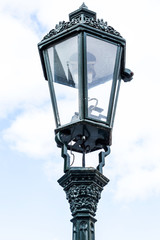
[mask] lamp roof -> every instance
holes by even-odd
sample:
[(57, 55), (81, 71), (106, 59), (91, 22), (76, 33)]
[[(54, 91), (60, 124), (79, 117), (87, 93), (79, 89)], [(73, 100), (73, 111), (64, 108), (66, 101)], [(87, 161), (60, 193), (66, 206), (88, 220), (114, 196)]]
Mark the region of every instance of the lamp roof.
[(55, 35), (56, 35), (77, 25), (83, 24), (110, 34), (118, 37), (122, 38), (122, 37), (119, 32), (116, 31), (113, 27), (109, 26), (108, 26), (107, 22), (104, 22), (103, 19), (97, 19), (96, 17), (96, 13), (93, 11), (89, 10), (87, 6), (83, 3), (78, 10), (74, 11), (69, 14), (69, 21), (67, 22), (63, 21), (59, 22), (60, 23), (55, 26), (55, 29), (53, 29), (44, 37), (42, 41), (52, 37)]

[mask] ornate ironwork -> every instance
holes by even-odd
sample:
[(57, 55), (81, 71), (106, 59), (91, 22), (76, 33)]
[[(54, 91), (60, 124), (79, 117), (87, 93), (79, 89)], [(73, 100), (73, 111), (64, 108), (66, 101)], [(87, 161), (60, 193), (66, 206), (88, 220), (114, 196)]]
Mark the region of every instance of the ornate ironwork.
[(66, 197), (70, 205), (70, 209), (73, 217), (72, 221), (73, 225), (73, 240), (95, 240), (95, 226), (96, 219), (94, 218), (97, 208), (98, 203), (101, 197), (101, 193), (104, 186), (110, 181), (97, 170), (93, 168), (71, 167), (58, 181), (63, 188), (66, 193)]
[[(43, 39), (43, 40), (47, 39), (64, 31), (71, 28), (76, 25), (81, 24), (87, 25), (96, 29), (98, 29), (105, 32), (121, 37), (120, 33), (116, 31), (113, 27), (109, 26), (108, 25), (106, 21), (103, 21), (103, 19), (96, 19), (96, 18), (93, 14), (89, 14), (92, 16), (90, 17), (88, 17), (85, 10), (88, 9), (83, 3), (82, 5), (74, 16), (74, 14), (70, 21), (66, 22), (64, 21), (58, 22), (60, 23), (55, 26), (55, 29), (52, 29)], [(93, 13), (93, 12), (89, 10), (86, 11)], [(79, 15), (78, 13), (79, 11)]]
[(70, 205), (70, 210), (71, 208), (72, 215), (74, 215), (79, 212), (88, 212), (94, 216), (97, 209), (97, 205), (101, 197), (101, 193), (103, 189), (103, 187), (107, 184), (109, 180), (97, 170), (93, 168), (89, 168), (77, 167), (79, 168), (71, 167), (62, 178), (58, 180), (59, 184), (63, 187), (65, 192), (66, 192), (66, 197)]
[(100, 198), (101, 189), (92, 184), (88, 186), (84, 185), (77, 186), (75, 185), (70, 188), (66, 193), (67, 199), (70, 204), (70, 208), (73, 215), (78, 211), (80, 211), (83, 209), (84, 209), (94, 214), (96, 214), (95, 213), (97, 209), (97, 205)]
[(85, 17), (82, 21), (79, 17), (79, 19), (72, 19), (72, 21), (68, 22), (63, 21), (56, 25), (55, 29), (53, 29), (45, 36), (43, 40), (47, 39), (55, 35), (76, 25), (82, 23), (92, 27), (108, 33), (121, 37), (120, 33), (116, 31), (113, 27), (107, 25), (107, 22), (104, 22), (103, 19), (94, 20), (92, 17), (92, 19), (88, 18)]

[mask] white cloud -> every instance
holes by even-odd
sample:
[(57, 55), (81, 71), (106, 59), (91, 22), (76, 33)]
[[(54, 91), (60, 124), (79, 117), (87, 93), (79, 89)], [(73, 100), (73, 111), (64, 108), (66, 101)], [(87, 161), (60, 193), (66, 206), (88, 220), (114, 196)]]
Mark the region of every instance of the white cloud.
[(141, 80), (138, 75), (134, 82), (127, 86), (123, 84), (120, 95), (120, 102), (119, 100), (120, 107), (117, 113), (113, 137), (113, 143), (111, 156), (112, 166), (109, 171), (110, 177), (116, 181), (116, 185), (114, 191), (115, 199), (122, 201), (132, 201), (138, 199), (145, 199), (154, 195), (160, 194), (160, 176), (158, 173), (160, 169), (160, 162), (159, 141), (160, 129), (159, 125), (160, 119), (160, 115), (157, 111), (157, 102), (159, 85), (154, 78), (154, 72), (152, 81), (153, 85), (148, 81), (148, 77), (146, 74), (144, 79)]
[[(49, 28), (50, 31), (50, 29), (56, 27), (54, 26), (60, 22), (58, 21), (68, 20), (68, 14), (76, 9), (72, 2), (72, 4), (65, 1), (61, 2), (49, 0), (43, 1), (45, 0), (33, 0), (35, 1), (27, 0), (8, 0), (6, 1), (2, 1), (1, 5), (1, 9), (6, 13), (10, 14), (12, 17), (16, 18), (24, 24), (35, 30), (39, 33), (39, 29), (44, 30), (44, 28)], [(82, 3), (82, 0), (77, 0), (75, 5), (77, 9)], [(60, 11), (58, 10), (56, 9), (60, 9)], [(40, 29), (37, 28), (39, 27)]]
[(61, 157), (60, 156), (60, 150), (59, 152), (57, 148), (56, 152), (57, 150), (59, 154), (59, 161), (54, 161), (55, 159), (51, 161), (52, 160), (47, 161), (44, 166), (44, 170), (46, 175), (47, 176), (49, 181), (52, 182), (54, 187), (58, 187), (56, 186), (60, 187), (56, 184), (55, 186), (55, 183), (57, 180), (58, 179), (62, 176), (63, 170), (63, 161)]
[(13, 113), (17, 109), (23, 109), (31, 104), (36, 105), (48, 100), (49, 96), (48, 97), (47, 83), (43, 80), (43, 76), (40, 70), (40, 64), (37, 47), (36, 47), (38, 40), (37, 36), (28, 28), (27, 28), (18, 21), (8, 16), (0, 15), (0, 28), (3, 33), (3, 37), (1, 37), (0, 41), (1, 47), (2, 45), (0, 63), (1, 67), (1, 77), (0, 100), (0, 117), (6, 117), (8, 113)]
[(31, 108), (30, 106), (30, 109), (24, 113), (18, 116), (9, 128), (4, 130), (3, 133), (3, 137), (9, 144), (12, 148), (13, 149), (39, 159), (45, 159), (49, 158), (53, 155), (56, 156), (57, 151), (55, 151), (56, 147), (55, 148), (54, 135), (54, 129), (55, 125), (52, 117), (52, 113), (50, 108), (46, 107), (42, 109), (38, 108)]
[(124, 176), (119, 179), (115, 193), (115, 199), (125, 202), (129, 202), (138, 199), (143, 200), (149, 197), (159, 195), (160, 193), (160, 179), (159, 174), (160, 170), (160, 166), (157, 166), (153, 169), (147, 170), (144, 165), (143, 168), (134, 170), (130, 173), (125, 174)]

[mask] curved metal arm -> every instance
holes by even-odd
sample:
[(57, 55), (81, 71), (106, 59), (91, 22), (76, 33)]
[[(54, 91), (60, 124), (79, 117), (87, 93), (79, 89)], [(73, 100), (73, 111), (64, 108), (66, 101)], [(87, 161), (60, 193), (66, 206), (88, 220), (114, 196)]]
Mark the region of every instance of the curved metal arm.
[(55, 139), (58, 145), (61, 146), (61, 156), (63, 157), (64, 161), (64, 173), (68, 171), (70, 168), (70, 157), (68, 153), (67, 152), (67, 145), (63, 142), (62, 141), (60, 137), (60, 135), (58, 132), (55, 137)]
[(104, 147), (105, 152), (103, 152), (103, 151), (99, 153), (99, 165), (97, 166), (97, 170), (101, 173), (103, 174), (103, 168), (105, 165), (105, 157), (109, 155), (111, 151), (109, 146), (105, 146), (107, 147)]
[(67, 152), (67, 146), (64, 144), (63, 143), (61, 155), (64, 159), (64, 173), (68, 171), (70, 168), (70, 157), (68, 153)]

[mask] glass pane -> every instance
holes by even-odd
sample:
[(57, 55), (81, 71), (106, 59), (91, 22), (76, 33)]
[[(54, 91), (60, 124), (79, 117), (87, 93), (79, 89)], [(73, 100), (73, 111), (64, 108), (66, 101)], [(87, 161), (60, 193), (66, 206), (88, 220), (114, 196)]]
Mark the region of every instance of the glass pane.
[(97, 120), (105, 121), (106, 122), (107, 117), (108, 107), (111, 90), (114, 69), (116, 57), (117, 47), (116, 45), (88, 36), (87, 37), (87, 69), (88, 91), (88, 117)]
[(57, 102), (61, 125), (69, 123), (72, 121), (76, 121), (77, 120), (79, 116), (78, 111), (78, 38), (77, 36), (66, 40), (49, 48), (48, 47), (48, 52), (50, 64), (54, 86)]

